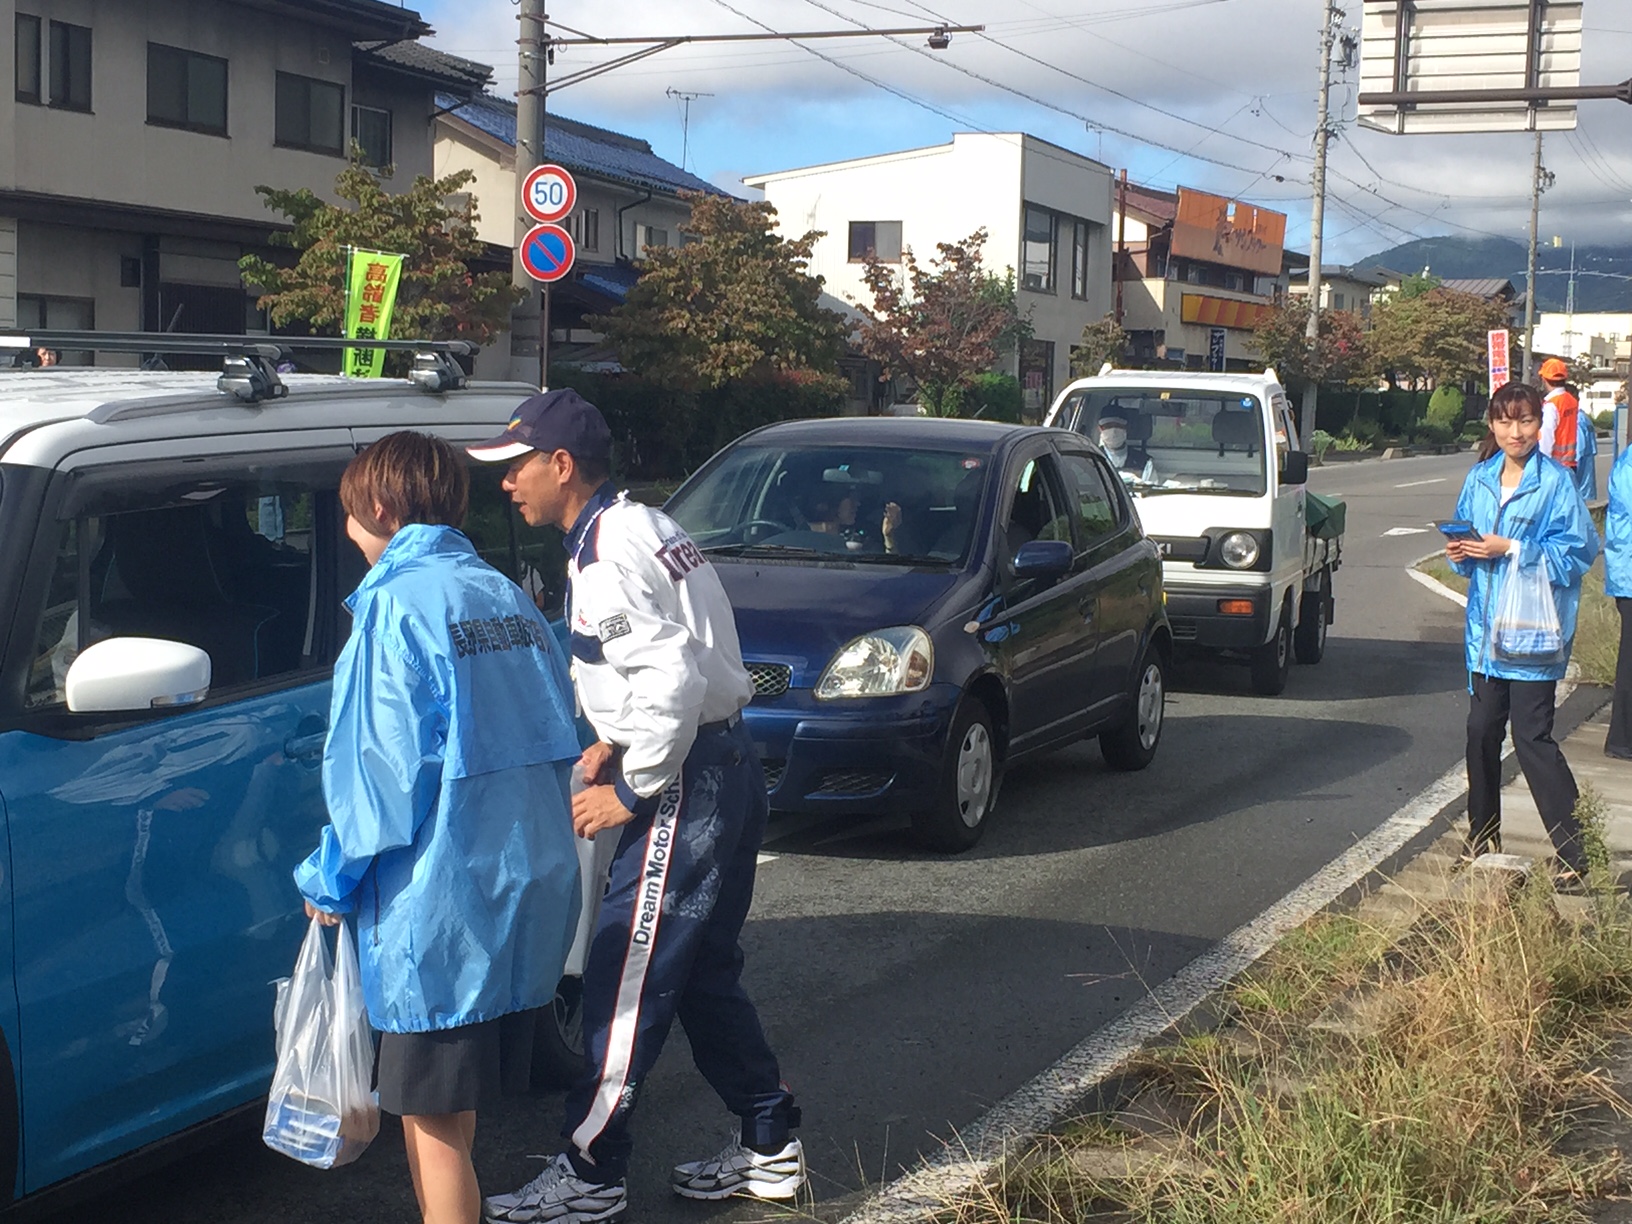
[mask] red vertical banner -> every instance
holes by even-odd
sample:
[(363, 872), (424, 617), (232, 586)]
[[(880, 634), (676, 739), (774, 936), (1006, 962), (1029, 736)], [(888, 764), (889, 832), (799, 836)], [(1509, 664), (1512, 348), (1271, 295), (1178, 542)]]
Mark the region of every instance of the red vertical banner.
[(1499, 329), (1488, 332), (1488, 352), (1489, 386), (1492, 395), (1511, 380), (1509, 361), (1509, 332), (1505, 329)]

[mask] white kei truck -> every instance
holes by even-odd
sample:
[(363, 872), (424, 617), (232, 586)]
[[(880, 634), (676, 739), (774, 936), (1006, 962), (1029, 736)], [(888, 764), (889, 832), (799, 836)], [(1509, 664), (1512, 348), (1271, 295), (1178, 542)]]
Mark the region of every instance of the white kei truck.
[(1308, 455), (1300, 449), (1290, 402), (1273, 368), (1259, 374), (1227, 374), (1164, 370), (1118, 370), (1106, 365), (1097, 376), (1072, 381), (1056, 399), (1043, 423), (1075, 431), (1101, 444), (1101, 423), (1106, 421), (1111, 442), (1126, 440), (1122, 451), (1102, 447), (1132, 493), (1144, 529), (1161, 551), (1168, 613), (1176, 646), (1247, 661), (1254, 692), (1274, 696), (1284, 691), (1293, 659), (1308, 665), (1320, 662), (1334, 611), (1333, 576), (1340, 565), (1345, 504), (1307, 491)]

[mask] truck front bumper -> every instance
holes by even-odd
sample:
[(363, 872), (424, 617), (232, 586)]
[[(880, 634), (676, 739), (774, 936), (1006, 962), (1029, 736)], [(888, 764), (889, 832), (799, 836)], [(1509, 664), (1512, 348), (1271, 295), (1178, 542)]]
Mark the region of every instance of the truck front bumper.
[(1180, 646), (1208, 649), (1251, 649), (1268, 641), (1271, 635), (1272, 590), (1264, 586), (1212, 586), (1187, 588), (1170, 584), (1166, 585), (1167, 609), (1175, 643)]

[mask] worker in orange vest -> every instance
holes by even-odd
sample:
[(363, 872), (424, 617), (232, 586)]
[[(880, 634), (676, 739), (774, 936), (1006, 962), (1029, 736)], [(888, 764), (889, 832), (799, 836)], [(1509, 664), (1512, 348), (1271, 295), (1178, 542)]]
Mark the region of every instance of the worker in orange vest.
[(1543, 404), (1543, 419), (1539, 442), (1540, 450), (1574, 472), (1577, 466), (1580, 412), (1578, 399), (1568, 385), (1569, 371), (1567, 364), (1558, 358), (1548, 358), (1541, 365), (1537, 375), (1548, 389)]

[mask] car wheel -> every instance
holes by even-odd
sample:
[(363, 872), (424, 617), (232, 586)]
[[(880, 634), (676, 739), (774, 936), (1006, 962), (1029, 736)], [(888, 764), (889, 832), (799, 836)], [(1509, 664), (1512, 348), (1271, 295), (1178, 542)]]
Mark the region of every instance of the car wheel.
[(995, 805), (1001, 776), (991, 718), (985, 706), (979, 700), (965, 699), (955, 716), (943, 756), (940, 781), (933, 804), (913, 817), (914, 836), (925, 848), (958, 853), (976, 844)]
[(1165, 675), (1161, 656), (1152, 644), (1147, 649), (1136, 674), (1136, 682), (1130, 694), (1131, 706), (1127, 719), (1118, 727), (1099, 736), (1100, 747), (1106, 761), (1112, 768), (1124, 771), (1143, 770), (1154, 759), (1160, 740), (1165, 714)]
[(582, 979), (576, 976), (566, 976), (561, 979), (552, 1003), (537, 1012), (532, 1055), (531, 1082), (535, 1089), (568, 1087), (580, 1077), (585, 1067), (582, 1006)]
[(1316, 591), (1304, 593), (1301, 598), (1300, 621), (1294, 636), (1295, 657), (1298, 663), (1308, 665), (1320, 663), (1324, 653), (1329, 625), (1328, 617), (1331, 595), (1331, 580), (1328, 572), (1323, 571)]
[(1292, 633), (1289, 616), (1283, 611), (1275, 633), (1271, 640), (1253, 651), (1251, 657), (1251, 680), (1253, 690), (1261, 695), (1276, 696), (1284, 691), (1289, 675), (1293, 652)]

